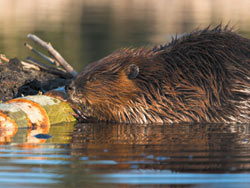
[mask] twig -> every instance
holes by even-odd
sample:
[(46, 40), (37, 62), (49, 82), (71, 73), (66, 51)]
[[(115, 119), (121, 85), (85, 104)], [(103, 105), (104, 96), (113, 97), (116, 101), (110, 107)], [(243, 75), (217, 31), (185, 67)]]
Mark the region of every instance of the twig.
[(32, 68), (39, 71), (41, 69), (37, 66), (27, 62), (21, 61), (21, 64), (25, 67), (23, 68), (31, 69)]
[(78, 74), (77, 73), (73, 68), (73, 67), (69, 65), (63, 57), (54, 49), (50, 43), (45, 42), (41, 39), (35, 35), (31, 34), (29, 34), (26, 36), (39, 44), (47, 50), (51, 55), (55, 57), (55, 59), (59, 62), (62, 67), (74, 77)]
[(9, 63), (9, 59), (3, 54), (0, 54), (0, 59), (8, 63)]
[(41, 62), (30, 57), (29, 57), (25, 60), (27, 61), (31, 64), (32, 64), (49, 73), (55, 74), (61, 76), (65, 78), (71, 78), (73, 77), (70, 73), (66, 72), (63, 71), (53, 67), (48, 66), (42, 63)]
[(25, 42), (24, 45), (25, 46), (30, 50), (36, 54), (44, 59), (51, 64), (58, 66), (59, 66), (59, 63), (55, 60), (54, 59), (49, 57), (35, 49), (30, 45), (29, 44)]

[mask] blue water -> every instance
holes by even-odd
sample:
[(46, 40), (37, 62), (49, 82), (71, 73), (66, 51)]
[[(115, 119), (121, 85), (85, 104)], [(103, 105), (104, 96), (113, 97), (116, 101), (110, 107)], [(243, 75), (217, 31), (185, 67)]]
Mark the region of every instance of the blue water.
[(225, 184), (230, 184), (235, 183), (233, 184), (244, 183), (250, 183), (250, 174), (210, 174), (180, 173), (174, 173), (170, 171), (164, 171), (144, 170), (142, 171), (130, 171), (126, 173), (117, 174), (111, 174), (99, 175), (101, 176), (99, 177), (104, 179), (99, 181), (101, 182), (108, 183), (113, 182), (111, 183), (130, 184), (140, 184), (138, 185), (151, 184), (194, 184), (198, 185), (203, 184), (221, 184), (225, 186)]

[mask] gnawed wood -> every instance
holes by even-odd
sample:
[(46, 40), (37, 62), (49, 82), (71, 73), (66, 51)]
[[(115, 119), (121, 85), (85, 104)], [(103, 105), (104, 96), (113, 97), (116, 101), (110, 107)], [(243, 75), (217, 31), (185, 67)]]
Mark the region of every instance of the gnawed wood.
[(11, 126), (9, 125), (14, 126), (14, 125), (20, 127), (30, 127), (32, 126), (31, 122), (27, 117), (26, 113), (18, 106), (14, 104), (10, 103), (9, 104), (3, 103), (1, 104), (0, 105), (0, 117), (1, 121), (0, 122), (1, 128), (4, 127)]
[(15, 126), (15, 125), (19, 128), (23, 127), (40, 126), (49, 126), (55, 124), (67, 122), (72, 122), (77, 120), (73, 117), (74, 112), (70, 106), (67, 102), (54, 97), (43, 95), (37, 95), (33, 96), (28, 96), (14, 99), (10, 100), (5, 103), (0, 104), (0, 128), (8, 126)]

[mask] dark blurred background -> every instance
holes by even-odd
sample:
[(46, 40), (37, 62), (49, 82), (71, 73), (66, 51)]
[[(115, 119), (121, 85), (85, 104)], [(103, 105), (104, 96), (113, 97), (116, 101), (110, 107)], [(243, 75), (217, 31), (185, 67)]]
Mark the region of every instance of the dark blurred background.
[[(225, 24), (229, 23), (241, 34), (250, 38), (250, 0), (147, 0), (45, 0), (0, 0), (0, 54), (5, 54), (9, 57), (18, 57), (23, 60), (28, 56), (32, 55), (22, 44), (27, 41), (26, 36), (29, 33), (34, 33), (46, 41), (50, 41), (53, 45), (78, 72), (87, 64), (99, 59), (107, 55), (118, 48), (127, 47), (152, 46), (156, 44), (163, 44), (170, 40), (173, 35), (189, 32), (197, 28), (202, 28), (211, 24), (214, 26), (221, 23)], [(29, 41), (34, 47), (39, 48)]]

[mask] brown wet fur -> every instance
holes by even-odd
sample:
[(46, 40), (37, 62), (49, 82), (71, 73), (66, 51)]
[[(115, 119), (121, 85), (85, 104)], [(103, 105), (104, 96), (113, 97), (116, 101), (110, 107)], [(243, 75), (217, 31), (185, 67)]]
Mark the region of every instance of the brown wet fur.
[(72, 82), (66, 89), (72, 102), (81, 106), (80, 113), (83, 119), (89, 121), (98, 121), (147, 124), (150, 123), (174, 123), (191, 122), (228, 123), (250, 123), (250, 40), (243, 37), (237, 34), (227, 27), (218, 26), (215, 28), (207, 28), (202, 30), (198, 30), (178, 38), (172, 40), (169, 44), (151, 49), (122, 49), (114, 52), (110, 55), (96, 62), (89, 64)]

